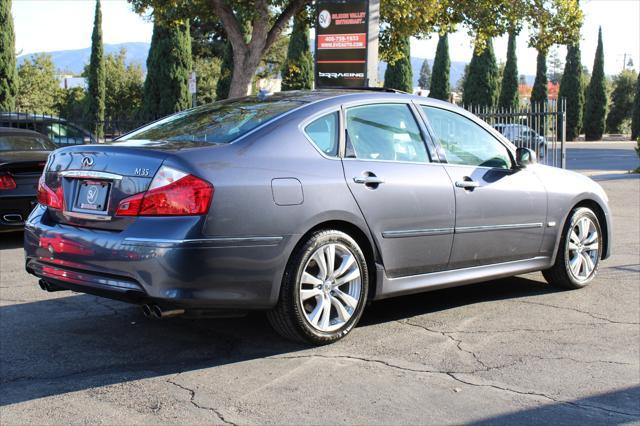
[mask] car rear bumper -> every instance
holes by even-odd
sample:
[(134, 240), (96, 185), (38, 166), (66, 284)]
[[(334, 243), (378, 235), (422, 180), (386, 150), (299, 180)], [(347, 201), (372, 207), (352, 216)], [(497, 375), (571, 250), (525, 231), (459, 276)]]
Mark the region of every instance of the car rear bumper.
[(26, 268), (28, 272), (58, 287), (138, 303), (156, 303), (187, 308), (236, 309), (268, 309), (276, 304), (289, 245), (294, 236), (269, 236), (174, 239), (121, 232), (95, 230), (47, 222), (45, 209), (39, 205), (29, 218), (25, 227)]

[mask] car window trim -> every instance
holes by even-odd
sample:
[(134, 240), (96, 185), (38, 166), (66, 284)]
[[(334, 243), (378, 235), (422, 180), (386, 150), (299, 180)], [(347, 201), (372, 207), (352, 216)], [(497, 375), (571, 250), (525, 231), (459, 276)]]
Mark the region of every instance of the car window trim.
[[(473, 120), (454, 110), (424, 103), (418, 103), (420, 106), (421, 112), (428, 127), (437, 141), (439, 155), (443, 156), (443, 163), (454, 166), (475, 167), (486, 169), (507, 170), (514, 170), (516, 166), (513, 150), (502, 141), (475, 120)], [(505, 148), (509, 156), (511, 164), (509, 168), (506, 169), (498, 167), (493, 167), (465, 164), (453, 164), (449, 163), (444, 152), (440, 139), (434, 130), (426, 113), (423, 109), (423, 107), (438, 109), (455, 114), (475, 124), (484, 131)]]
[[(343, 141), (341, 155), (342, 159), (383, 162), (389, 163), (420, 164), (430, 164), (439, 162), (435, 161), (428, 142), (430, 138), (421, 124), (421, 117), (418, 115), (413, 107), (413, 101), (404, 99), (400, 100), (391, 100), (381, 99), (373, 101), (369, 100), (361, 100), (350, 102), (346, 102), (341, 105), (342, 116), (340, 120), (344, 123), (341, 127), (341, 141)], [(348, 109), (366, 106), (384, 105), (401, 104), (406, 106), (412, 115), (419, 130), (421, 139), (427, 153), (427, 161), (410, 161), (384, 160), (353, 158), (345, 156), (346, 146), (346, 135), (347, 131), (346, 124), (346, 114)]]
[[(332, 160), (339, 160), (341, 157), (341, 148), (342, 144), (341, 137), (342, 136), (341, 125), (342, 119), (340, 107), (334, 107), (317, 112), (306, 118), (301, 122), (299, 123), (298, 128), (308, 141), (318, 153), (320, 153), (324, 158)], [(338, 144), (336, 155), (334, 156), (329, 155), (322, 151), (307, 133), (306, 128), (315, 121), (333, 113), (337, 113), (338, 117), (338, 124), (337, 128)]]

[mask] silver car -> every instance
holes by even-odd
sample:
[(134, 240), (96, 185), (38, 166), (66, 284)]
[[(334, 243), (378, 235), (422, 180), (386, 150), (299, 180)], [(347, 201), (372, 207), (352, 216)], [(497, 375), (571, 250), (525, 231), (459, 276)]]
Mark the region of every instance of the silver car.
[(380, 91), (326, 90), (233, 99), (178, 113), (142, 128), (111, 144), (68, 147), (52, 152), (39, 185), (39, 204), (27, 220), (25, 235), (26, 267), (47, 291), (73, 290), (140, 304), (147, 316), (201, 315), (264, 309), (275, 329), (285, 337), (314, 344), (329, 344), (351, 332), (369, 301), (542, 270), (551, 285), (579, 289), (594, 280), (600, 260), (610, 256), (611, 224), (606, 194), (598, 184), (577, 173), (536, 164), (533, 151), (515, 147), (498, 132), (468, 112), (447, 103), (421, 97)]

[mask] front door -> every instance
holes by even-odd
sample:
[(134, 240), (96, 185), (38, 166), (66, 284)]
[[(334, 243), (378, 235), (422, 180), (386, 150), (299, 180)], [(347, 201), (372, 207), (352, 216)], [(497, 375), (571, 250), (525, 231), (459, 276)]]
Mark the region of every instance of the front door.
[(423, 110), (447, 160), (445, 168), (454, 185), (456, 208), (455, 234), (449, 268), (454, 269), (531, 258), (539, 254), (547, 211), (547, 196), (545, 188), (532, 170), (514, 168), (511, 156), (506, 146), (480, 125), (468, 118), (454, 112), (434, 107), (422, 106)]
[(455, 211), (454, 196), (451, 182), (442, 164), (430, 163), (425, 141), (426, 134), (422, 132), (409, 105), (402, 103), (390, 103), (350, 107), (346, 109), (347, 152), (343, 161), (345, 179), (360, 208), (381, 253), (387, 276), (392, 277), (406, 276), (446, 269), (452, 246)]

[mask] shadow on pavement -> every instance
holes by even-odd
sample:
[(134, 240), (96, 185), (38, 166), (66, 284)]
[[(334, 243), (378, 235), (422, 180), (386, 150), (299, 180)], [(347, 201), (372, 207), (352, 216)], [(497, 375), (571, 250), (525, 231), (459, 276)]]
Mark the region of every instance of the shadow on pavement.
[(22, 231), (18, 232), (14, 232), (0, 233), (0, 250), (14, 249), (23, 247), (23, 241), (24, 237)]
[[(0, 307), (0, 340), (2, 348), (0, 352), (0, 406), (97, 387), (201, 369), (304, 350), (307, 346), (291, 343), (277, 336), (260, 312), (243, 318), (206, 320), (171, 319), (160, 321), (148, 320), (142, 316), (139, 307), (85, 295), (74, 295), (29, 303), (21, 303)], [(361, 327), (475, 303), (535, 295), (552, 291), (550, 287), (542, 283), (524, 278), (515, 277), (486, 283), (387, 300), (372, 304), (365, 312)]]
[[(640, 386), (623, 389), (566, 402), (556, 403), (485, 419), (471, 424), (478, 425), (521, 425), (560, 424), (575, 425), (598, 424), (616, 424), (637, 422), (640, 418)], [(610, 408), (616, 406), (616, 411)]]

